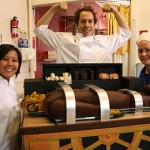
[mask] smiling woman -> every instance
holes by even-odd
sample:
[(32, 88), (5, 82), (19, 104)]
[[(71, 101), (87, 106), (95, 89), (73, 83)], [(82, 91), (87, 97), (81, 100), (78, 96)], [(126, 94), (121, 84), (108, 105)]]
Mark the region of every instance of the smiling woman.
[(0, 119), (1, 121), (0, 126), (1, 124), (0, 133), (0, 149), (3, 150), (13, 150), (11, 149), (19, 150), (19, 145), (20, 145), (19, 141), (21, 142), (19, 139), (19, 132), (20, 118), (20, 110), (18, 98), (16, 93), (14, 89), (15, 87), (14, 82), (11, 77), (14, 75), (17, 77), (20, 72), (20, 68), (22, 60), (22, 57), (20, 52), (15, 46), (8, 44), (4, 44), (0, 45), (0, 91)]
[(138, 54), (138, 56), (140, 60), (144, 65), (144, 66), (141, 72), (140, 73), (139, 77), (142, 78), (144, 78), (147, 85), (148, 83), (150, 86), (150, 34), (149, 32), (145, 32), (141, 34), (137, 40)]
[(0, 76), (1, 76), (7, 80), (8, 80), (8, 83), (10, 79), (15, 73), (16, 77), (17, 77), (20, 72), (20, 69), (22, 60), (22, 56), (20, 52), (15, 46), (8, 44), (4, 44), (0, 45)]

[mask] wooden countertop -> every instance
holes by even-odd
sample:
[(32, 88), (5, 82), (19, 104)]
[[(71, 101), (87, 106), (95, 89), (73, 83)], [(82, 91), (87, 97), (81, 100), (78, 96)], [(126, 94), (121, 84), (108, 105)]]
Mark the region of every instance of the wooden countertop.
[(135, 115), (134, 113), (124, 114), (124, 116), (123, 117), (110, 119), (110, 121), (102, 122), (99, 120), (91, 120), (81, 121), (77, 121), (76, 124), (71, 124), (67, 125), (65, 122), (60, 122), (56, 124), (50, 121), (50, 119), (45, 115), (37, 115), (29, 114), (28, 112), (24, 112), (21, 127), (22, 135), (27, 135), (45, 133), (52, 133), (61, 132), (74, 131), (87, 130), (96, 129), (109, 128), (125, 126), (129, 126), (143, 124), (150, 124), (150, 112), (144, 112), (140, 115)]

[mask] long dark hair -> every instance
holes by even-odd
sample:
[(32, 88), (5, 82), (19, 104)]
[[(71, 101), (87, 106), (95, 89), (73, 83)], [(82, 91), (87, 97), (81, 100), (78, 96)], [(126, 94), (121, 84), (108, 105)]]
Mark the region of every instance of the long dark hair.
[(18, 48), (17, 49), (14, 45), (8, 44), (4, 44), (0, 45), (0, 60), (2, 60), (7, 53), (13, 50), (15, 50), (17, 52), (19, 65), (18, 68), (17, 72), (15, 73), (16, 77), (17, 77), (20, 72), (20, 69), (22, 61), (22, 55)]

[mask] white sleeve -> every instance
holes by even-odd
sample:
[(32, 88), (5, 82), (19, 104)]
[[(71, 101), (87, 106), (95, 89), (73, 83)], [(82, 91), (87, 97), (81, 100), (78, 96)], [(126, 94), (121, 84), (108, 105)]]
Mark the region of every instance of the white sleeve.
[(113, 53), (126, 43), (130, 38), (132, 34), (131, 33), (130, 31), (121, 27), (119, 27), (119, 32), (111, 35), (107, 35), (106, 38), (107, 36), (105, 43), (106, 41), (106, 43), (108, 47), (107, 47), (111, 53)]
[(60, 45), (62, 37), (63, 37), (63, 32), (55, 32), (50, 29), (48, 29), (48, 25), (41, 25), (41, 26), (35, 29), (34, 30), (35, 35), (43, 42), (48, 46), (52, 48), (57, 49), (58, 46)]

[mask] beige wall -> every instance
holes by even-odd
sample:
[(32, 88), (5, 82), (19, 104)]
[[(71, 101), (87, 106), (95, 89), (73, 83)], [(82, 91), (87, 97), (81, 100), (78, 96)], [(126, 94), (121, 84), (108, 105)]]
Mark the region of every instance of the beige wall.
[(137, 2), (137, 7), (132, 7), (135, 9), (136, 13), (137, 23), (139, 31), (140, 30), (147, 29), (145, 30), (150, 30), (150, 19), (149, 15), (150, 11), (150, 6), (149, 8), (150, 4), (150, 1), (148, 0), (143, 1), (139, 0), (136, 0), (136, 2), (132, 2), (135, 3)]
[(0, 32), (3, 36), (3, 43), (8, 43), (15, 44), (14, 38), (13, 40), (11, 37), (10, 26), (10, 22), (13, 18), (13, 16), (17, 16), (19, 21), (19, 27), (25, 30), (27, 30), (28, 25), (27, 24), (28, 17), (27, 16), (27, 0), (0, 0)]
[[(19, 21), (19, 28), (21, 28), (23, 30), (28, 32), (28, 17), (27, 4), (27, 0), (0, 0), (0, 34), (2, 34), (2, 44), (6, 44), (7, 43), (12, 44), (17, 46), (17, 38), (16, 40), (11, 37), (10, 22), (12, 20), (14, 16), (17, 16)], [(34, 76), (33, 74), (35, 69), (31, 68), (31, 60), (25, 60), (22, 62), (21, 71), (21, 72), (17, 78), (18, 79), (14, 79), (16, 83), (16, 88), (20, 98), (24, 96), (24, 87), (23, 89), (24, 79), (27, 78), (31, 78), (29, 77)]]
[(137, 0), (136, 1), (132, 0), (132, 4), (131, 7), (132, 5), (131, 15), (132, 19), (135, 19), (136, 21), (136, 29), (137, 33), (136, 34), (136, 38), (138, 37), (140, 29), (141, 30), (149, 30), (150, 32), (150, 20), (149, 15), (150, 9), (149, 5), (150, 7), (150, 1), (146, 0), (145, 1)]

